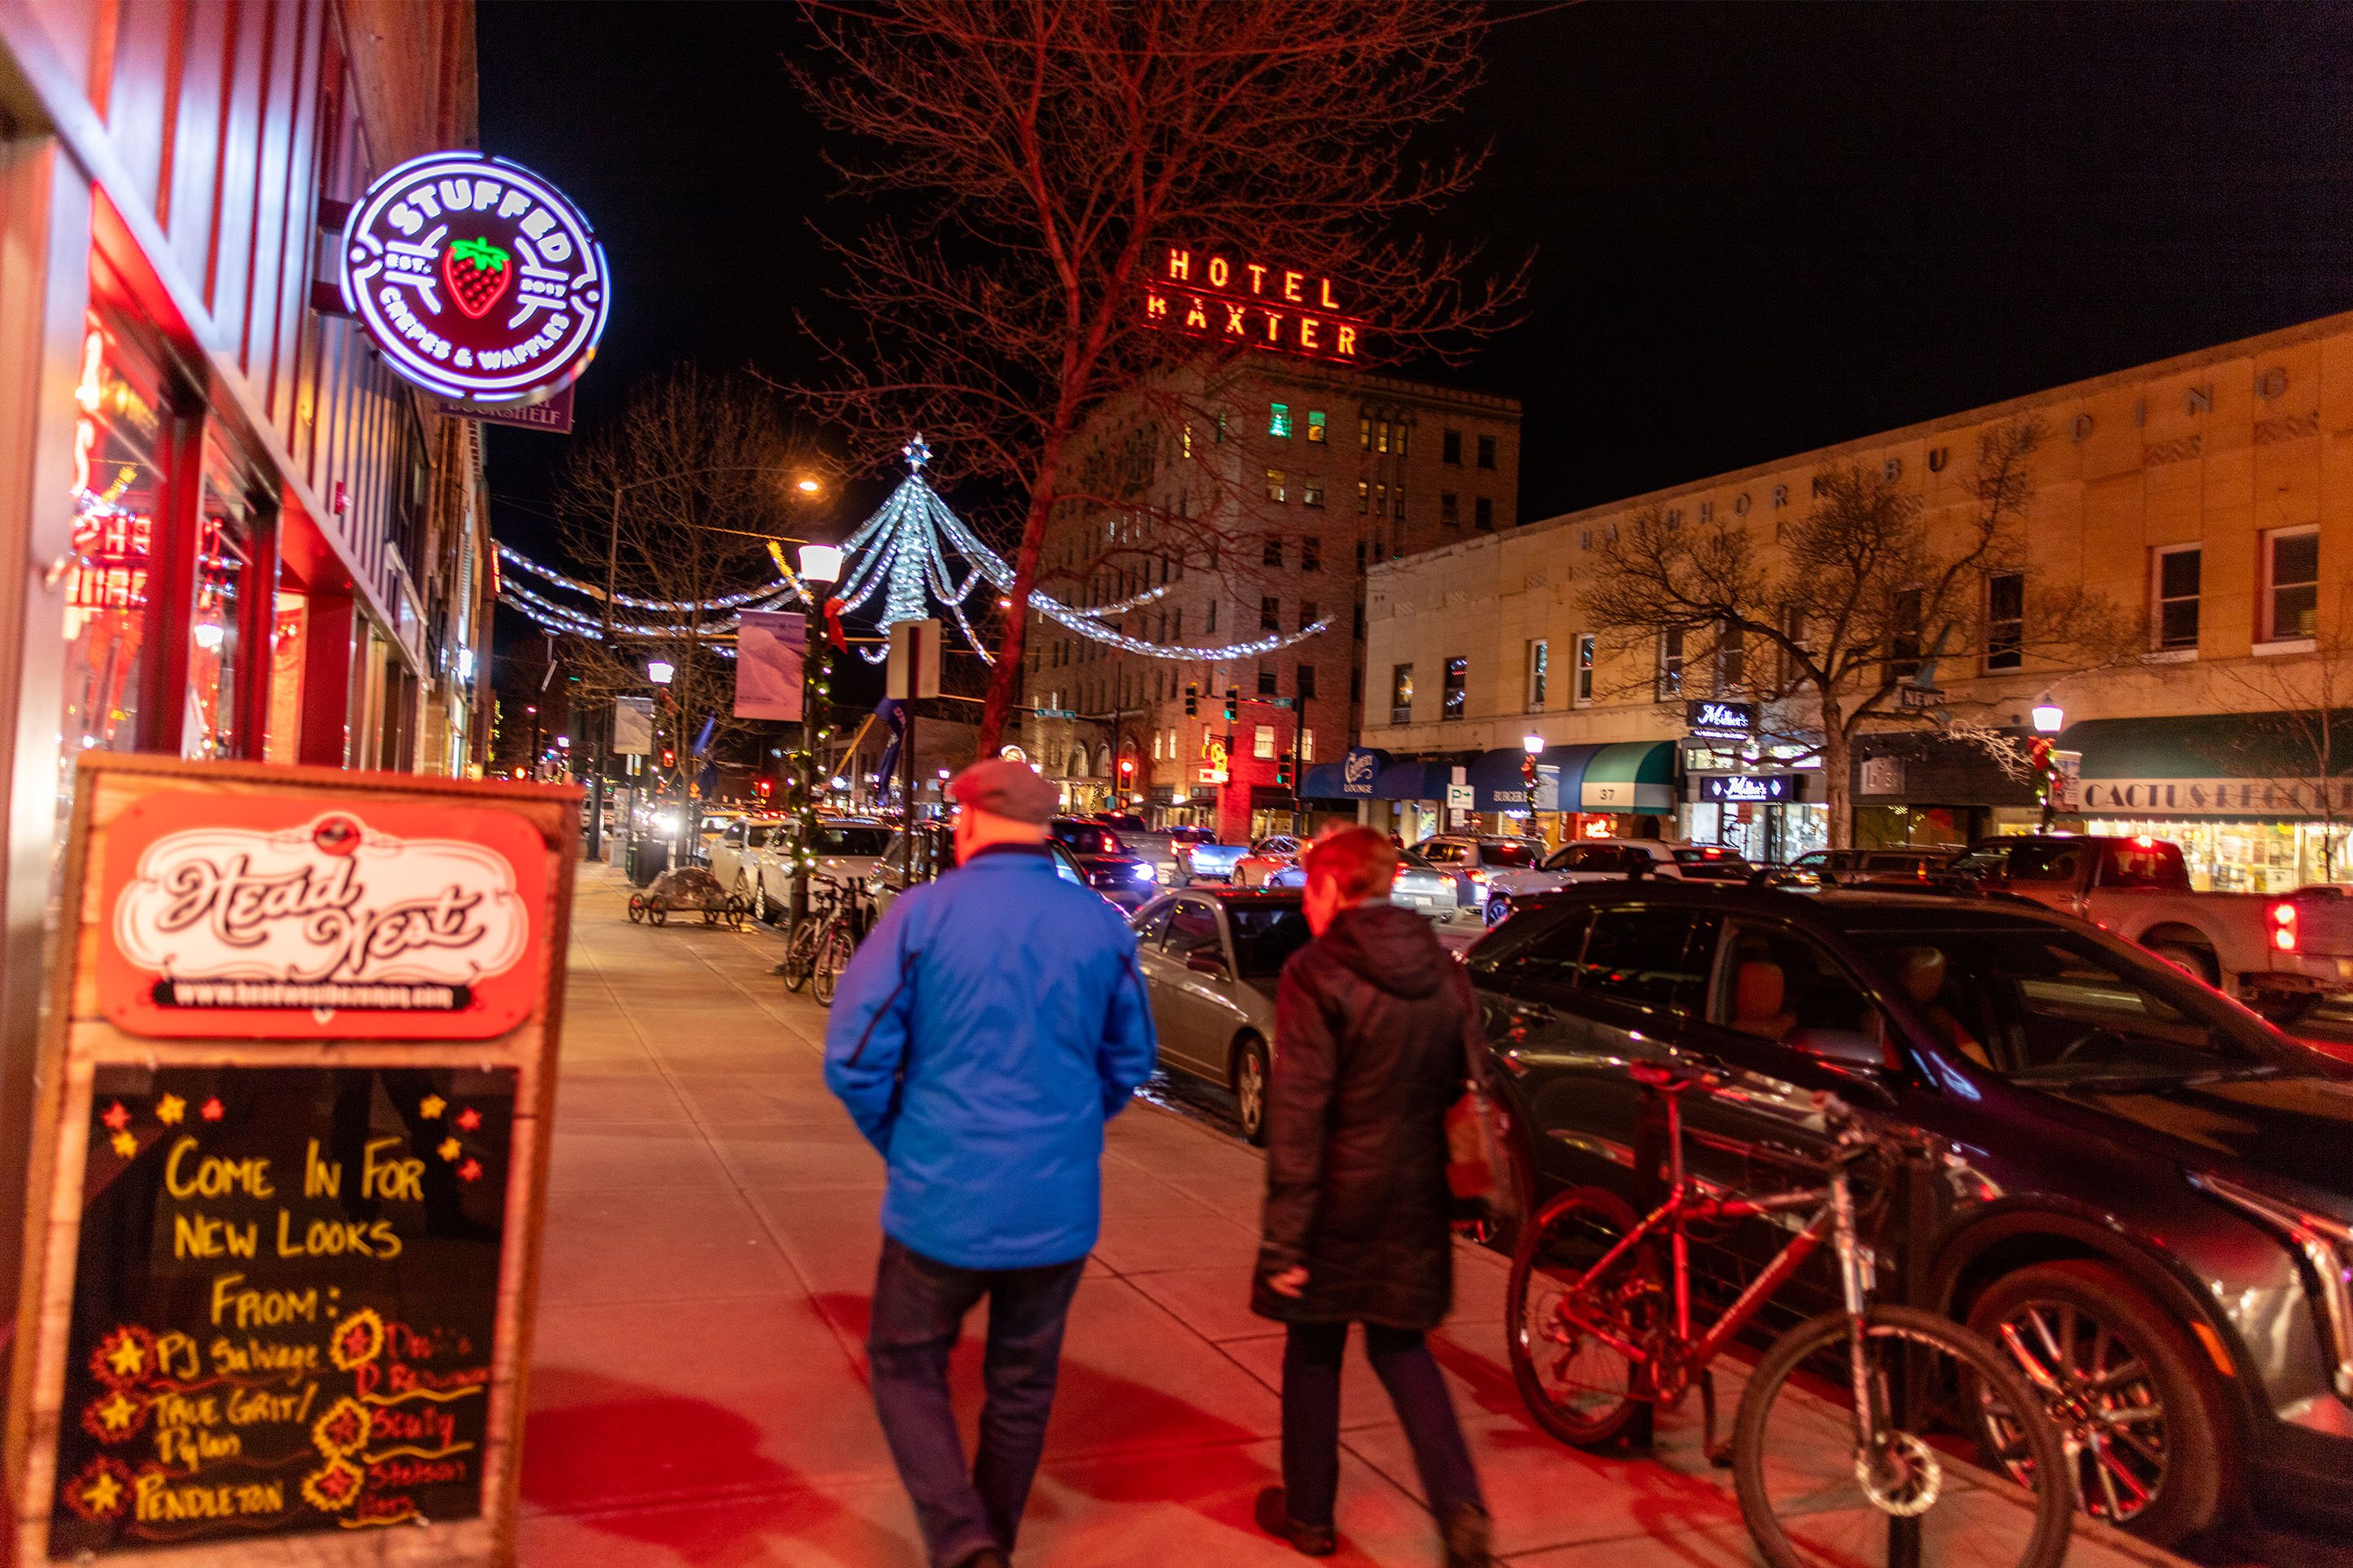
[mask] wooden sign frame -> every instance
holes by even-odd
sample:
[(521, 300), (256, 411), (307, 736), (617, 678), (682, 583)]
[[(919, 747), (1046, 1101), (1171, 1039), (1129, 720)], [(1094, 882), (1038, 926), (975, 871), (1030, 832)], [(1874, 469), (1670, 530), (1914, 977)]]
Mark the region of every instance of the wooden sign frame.
[[(53, 945), (50, 989), (42, 1035), (26, 1221), (26, 1267), (18, 1310), (5, 1452), (8, 1545), (21, 1568), (53, 1561), (48, 1542), (59, 1481), (56, 1474), (93, 1122), (93, 1081), (100, 1068), (377, 1068), (512, 1072), (514, 1089), (479, 1482), (480, 1515), (440, 1522), (420, 1518), (384, 1528), (302, 1530), (173, 1545), (143, 1542), (98, 1555), (165, 1568), (226, 1568), (265, 1561), (290, 1568), (354, 1568), (361, 1563), (500, 1568), (513, 1562), (521, 1432), (533, 1314), (582, 791), (575, 787), (466, 782), (329, 769), (86, 753), (79, 759), (64, 871), (63, 927)], [(173, 792), (224, 796), (296, 795), (322, 813), (343, 807), (362, 817), (373, 806), (446, 806), (453, 822), (483, 808), (522, 819), (546, 847), (543, 884), (516, 890), (530, 906), (536, 943), (521, 962), (537, 966), (537, 1002), (516, 1026), (489, 1038), (391, 1037), (379, 1023), (366, 1037), (338, 1037), (332, 1015), (316, 1037), (153, 1037), (120, 1029), (100, 1005), (97, 974), (111, 910), (104, 908), (110, 828), (138, 803)]]

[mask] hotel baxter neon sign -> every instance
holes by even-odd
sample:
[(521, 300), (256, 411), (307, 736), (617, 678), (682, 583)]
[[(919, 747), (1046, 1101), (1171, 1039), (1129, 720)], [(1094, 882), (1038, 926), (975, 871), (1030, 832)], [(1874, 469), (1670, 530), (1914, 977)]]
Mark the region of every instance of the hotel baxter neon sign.
[(1176, 328), (1197, 335), (1282, 353), (1345, 363), (1357, 359), (1366, 323), (1342, 310), (1330, 279), (1255, 262), (1238, 262), (1219, 255), (1171, 246), (1144, 289), (1144, 320), (1148, 326)]

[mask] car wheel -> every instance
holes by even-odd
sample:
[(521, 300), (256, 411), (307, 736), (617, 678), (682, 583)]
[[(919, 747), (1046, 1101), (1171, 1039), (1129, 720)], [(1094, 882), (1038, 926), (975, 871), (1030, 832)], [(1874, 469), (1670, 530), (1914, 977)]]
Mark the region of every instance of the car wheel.
[(1968, 1325), (2001, 1347), (2042, 1394), (2075, 1464), (2078, 1503), (2084, 1510), (2157, 1545), (2168, 1546), (2217, 1522), (2233, 1491), (2222, 1405), (2193, 1340), (2170, 1316), (2113, 1266), (2069, 1258), (2028, 1268), (1997, 1280), (1970, 1308)]
[(2219, 967), (2212, 951), (2184, 942), (2168, 942), (2151, 944), (2149, 952), (2211, 987), (2218, 985), (2220, 981)]
[(1238, 1118), (1243, 1136), (1251, 1145), (1263, 1147), (1267, 1139), (1266, 1114), (1270, 1078), (1268, 1055), (1263, 1042), (1254, 1036), (1244, 1036), (1235, 1050), (1231, 1074), (1231, 1086), (1237, 1100)]

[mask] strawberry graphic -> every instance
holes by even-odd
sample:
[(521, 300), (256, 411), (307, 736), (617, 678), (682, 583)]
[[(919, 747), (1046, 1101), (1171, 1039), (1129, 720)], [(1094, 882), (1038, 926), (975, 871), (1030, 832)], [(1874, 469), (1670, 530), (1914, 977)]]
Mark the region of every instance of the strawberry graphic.
[(443, 255), (442, 271), (455, 301), (467, 318), (479, 320), (488, 313), (506, 290), (512, 275), (510, 255), (486, 239), (456, 240)]

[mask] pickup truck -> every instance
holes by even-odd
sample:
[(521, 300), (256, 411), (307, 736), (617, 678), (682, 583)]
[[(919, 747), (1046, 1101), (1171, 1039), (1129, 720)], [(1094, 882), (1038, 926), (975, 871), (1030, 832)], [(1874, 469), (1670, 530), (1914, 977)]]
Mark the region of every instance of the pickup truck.
[(2237, 995), (2277, 1021), (2294, 1021), (2327, 997), (2353, 994), (2353, 900), (2341, 887), (2315, 885), (2286, 895), (2193, 891), (2180, 847), (2152, 837), (2035, 837), (1981, 841), (1951, 863), (1952, 872), (1976, 877), (1979, 885), (2084, 918), (2139, 944), (2227, 994)]

